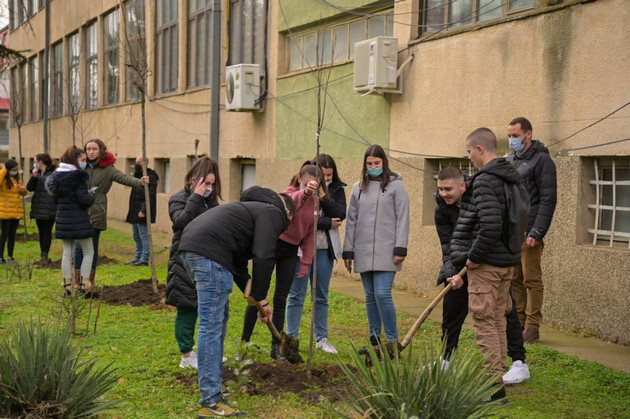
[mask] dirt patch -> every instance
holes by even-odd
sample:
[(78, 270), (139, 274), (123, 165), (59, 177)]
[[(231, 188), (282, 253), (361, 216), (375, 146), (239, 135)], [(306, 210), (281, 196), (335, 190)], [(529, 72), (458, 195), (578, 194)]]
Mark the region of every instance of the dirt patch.
[[(39, 260), (35, 262), (35, 265), (42, 268), (57, 269), (61, 269), (61, 259), (54, 261), (51, 260), (49, 263), (41, 263)], [(116, 259), (108, 257), (104, 255), (103, 256), (99, 256), (98, 265), (102, 265), (119, 264), (120, 262)]]
[(121, 305), (142, 306), (147, 305), (153, 309), (164, 309), (171, 307), (164, 304), (166, 287), (163, 283), (158, 285), (159, 292), (156, 295), (153, 291), (151, 279), (142, 279), (133, 283), (116, 286), (104, 286), (102, 290), (102, 298), (104, 302), (114, 305)]
[(16, 241), (21, 242), (32, 241), (39, 240), (39, 236), (38, 233), (32, 233), (26, 234), (18, 232), (16, 235)]

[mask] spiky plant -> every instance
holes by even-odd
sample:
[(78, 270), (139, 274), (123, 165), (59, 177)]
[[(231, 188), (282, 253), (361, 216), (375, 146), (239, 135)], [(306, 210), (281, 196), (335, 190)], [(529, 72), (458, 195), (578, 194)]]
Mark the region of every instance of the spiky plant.
[[(446, 370), (442, 366), (442, 350), (432, 347), (426, 348), (423, 355), (417, 356), (411, 346), (401, 354), (396, 353), (393, 359), (388, 356), (378, 357), (377, 353), (371, 345), (367, 345), (369, 355), (373, 362), (372, 367), (367, 367), (364, 358), (355, 351), (351, 352), (352, 366), (356, 371), (342, 363), (342, 367), (351, 384), (349, 391), (350, 407), (363, 418), (479, 418), (493, 415), (501, 407), (494, 404), (481, 405), (480, 401), (496, 392), (496, 380), (489, 376), (487, 370), (483, 368), (481, 359), (470, 351), (454, 352), (450, 359), (450, 365)], [(336, 412), (339, 417), (349, 417), (341, 412)]]
[(119, 400), (103, 401), (103, 396), (116, 382), (117, 378), (111, 364), (97, 367), (95, 359), (86, 359), (78, 349), (71, 344), (69, 332), (64, 329), (43, 326), (38, 320), (20, 324), (9, 339), (0, 341), (0, 416), (5, 417), (64, 418), (87, 417), (114, 406)]

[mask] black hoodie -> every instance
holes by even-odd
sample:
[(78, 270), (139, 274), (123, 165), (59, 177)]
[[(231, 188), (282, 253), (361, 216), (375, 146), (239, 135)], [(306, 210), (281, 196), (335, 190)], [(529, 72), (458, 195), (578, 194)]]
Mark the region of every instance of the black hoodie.
[(259, 301), (266, 298), (275, 262), (274, 256), (277, 238), (287, 227), (289, 222), (280, 197), (272, 191), (256, 186), (243, 192), (241, 202), (235, 202), (215, 207), (203, 213), (189, 223), (183, 231), (178, 252), (194, 252), (214, 261), (228, 269), (233, 274), (235, 283), (243, 290), (249, 277), (248, 268), (248, 260), (253, 260), (252, 297)]

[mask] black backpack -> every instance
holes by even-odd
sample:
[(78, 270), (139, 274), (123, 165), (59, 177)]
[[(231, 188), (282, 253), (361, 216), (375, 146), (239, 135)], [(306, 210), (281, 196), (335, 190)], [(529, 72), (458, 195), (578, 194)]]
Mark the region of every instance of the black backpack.
[(506, 201), (506, 211), (504, 219), (503, 232), (503, 237), (504, 243), (510, 252), (517, 253), (520, 249), (526, 237), (527, 232), (530, 207), (529, 194), (523, 182), (513, 183), (504, 182), (504, 190)]

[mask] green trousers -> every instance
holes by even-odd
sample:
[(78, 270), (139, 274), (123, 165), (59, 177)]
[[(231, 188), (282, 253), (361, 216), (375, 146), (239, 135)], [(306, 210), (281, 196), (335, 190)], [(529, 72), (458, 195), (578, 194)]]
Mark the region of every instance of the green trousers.
[(181, 353), (187, 353), (192, 351), (195, 342), (194, 340), (195, 328), (198, 315), (197, 310), (193, 309), (179, 308), (178, 306), (175, 321), (175, 337)]

